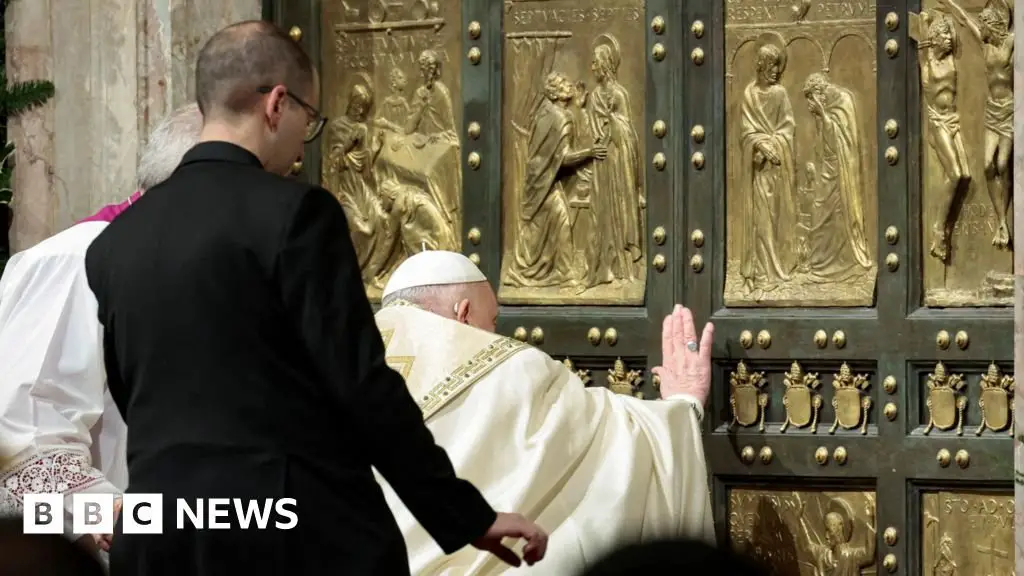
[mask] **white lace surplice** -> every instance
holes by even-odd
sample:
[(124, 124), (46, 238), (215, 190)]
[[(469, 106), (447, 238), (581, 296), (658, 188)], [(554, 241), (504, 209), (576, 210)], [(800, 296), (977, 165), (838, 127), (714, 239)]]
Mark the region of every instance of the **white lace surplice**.
[[(70, 520), (71, 494), (76, 492), (121, 493), (128, 480), (125, 454), (126, 428), (106, 388), (102, 348), (102, 328), (98, 320), (96, 300), (88, 286), (84, 260), (89, 243), (106, 227), (106, 222), (87, 222), (72, 227), (13, 258), (0, 281), (0, 442), (0, 514), (12, 513), (20, 516), (23, 494), (42, 492), (66, 494), (66, 515)], [(65, 521), (65, 532), (71, 532), (70, 521)]]

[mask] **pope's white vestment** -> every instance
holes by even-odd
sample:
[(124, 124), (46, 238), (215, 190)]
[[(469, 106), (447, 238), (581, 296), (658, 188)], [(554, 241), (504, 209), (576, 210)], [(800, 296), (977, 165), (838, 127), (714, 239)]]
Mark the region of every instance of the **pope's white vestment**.
[(699, 422), (700, 407), (687, 400), (645, 401), (612, 393), (602, 388), (585, 388), (579, 377), (538, 349), (509, 338), (483, 331), (398, 301), (380, 310), (375, 318), (385, 340), (388, 365), (403, 374), (438, 444), (446, 449), (459, 476), (476, 485), (496, 510), (522, 513), (550, 533), (546, 558), (533, 567), (510, 568), (491, 555), (469, 547), (446, 557), (379, 475), (389, 503), (404, 534), (413, 575), (485, 575), (505, 572), (572, 576), (620, 545), (658, 538), (691, 537), (714, 542), (713, 522)]
[(0, 281), (0, 460), (0, 513), (21, 513), (23, 493), (58, 492), (66, 494), (65, 532), (70, 532), (71, 494), (78, 492), (121, 493), (127, 484), (126, 427), (106, 388), (101, 327), (97, 314), (97, 303), (86, 279), (84, 253), (108, 223), (97, 221), (78, 224), (13, 257)]

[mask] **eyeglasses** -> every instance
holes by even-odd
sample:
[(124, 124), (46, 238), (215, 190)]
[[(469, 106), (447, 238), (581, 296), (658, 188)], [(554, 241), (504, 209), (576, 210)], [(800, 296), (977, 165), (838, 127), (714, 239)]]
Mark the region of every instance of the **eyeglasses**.
[[(318, 138), (327, 122), (327, 118), (317, 109), (289, 91), (285, 94), (303, 108), (308, 117), (304, 142), (309, 143)], [(274, 88), (270, 86), (261, 86), (256, 90), (262, 94), (269, 94)]]

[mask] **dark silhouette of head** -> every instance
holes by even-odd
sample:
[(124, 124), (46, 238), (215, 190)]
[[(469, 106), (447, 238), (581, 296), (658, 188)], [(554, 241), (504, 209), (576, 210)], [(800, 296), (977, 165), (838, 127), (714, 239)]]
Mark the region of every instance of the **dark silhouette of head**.
[(264, 21), (246, 21), (226, 27), (210, 38), (201, 50), (197, 59), (195, 80), (197, 105), (204, 116), (203, 141), (222, 140), (242, 146), (257, 156), (268, 171), (286, 174), (294, 162), (301, 159), (304, 143), (316, 137), (323, 125), (323, 119), (317, 108), (319, 104), (319, 81), (311, 60), (302, 47), (272, 23)]
[(582, 576), (627, 576), (640, 575), (651, 576), (689, 574), (696, 576), (767, 576), (768, 572), (752, 560), (730, 550), (717, 548), (698, 541), (678, 540), (629, 545), (607, 556), (585, 572)]

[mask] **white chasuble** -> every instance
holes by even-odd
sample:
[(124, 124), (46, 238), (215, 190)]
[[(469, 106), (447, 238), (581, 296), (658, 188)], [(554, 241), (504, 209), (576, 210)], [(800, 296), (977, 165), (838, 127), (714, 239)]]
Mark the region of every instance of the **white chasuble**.
[(85, 252), (92, 241), (106, 226), (107, 222), (87, 222), (73, 226), (13, 258), (0, 281), (0, 353), (3, 367), (0, 371), (0, 513), (20, 514), (24, 493), (64, 493), (67, 515), (65, 530), (70, 533), (71, 494), (78, 492), (119, 493), (127, 484), (126, 427), (106, 388), (102, 341), (103, 329), (98, 319), (96, 300), (88, 285), (85, 270)]
[(687, 400), (645, 401), (611, 393), (603, 388), (588, 388), (563, 365), (532, 346), (453, 321), (401, 302), (381, 309), (375, 317), (385, 341), (389, 365), (403, 374), (438, 444), (445, 448), (459, 476), (473, 483), (497, 511), (519, 513), (536, 522), (551, 534), (546, 558), (534, 567), (512, 569), (490, 555), (469, 547), (446, 557), (385, 481), (377, 475), (406, 540), (413, 575), (474, 575), (520, 573), (572, 576), (623, 544), (662, 538), (689, 537), (714, 542), (713, 520), (697, 409)]

